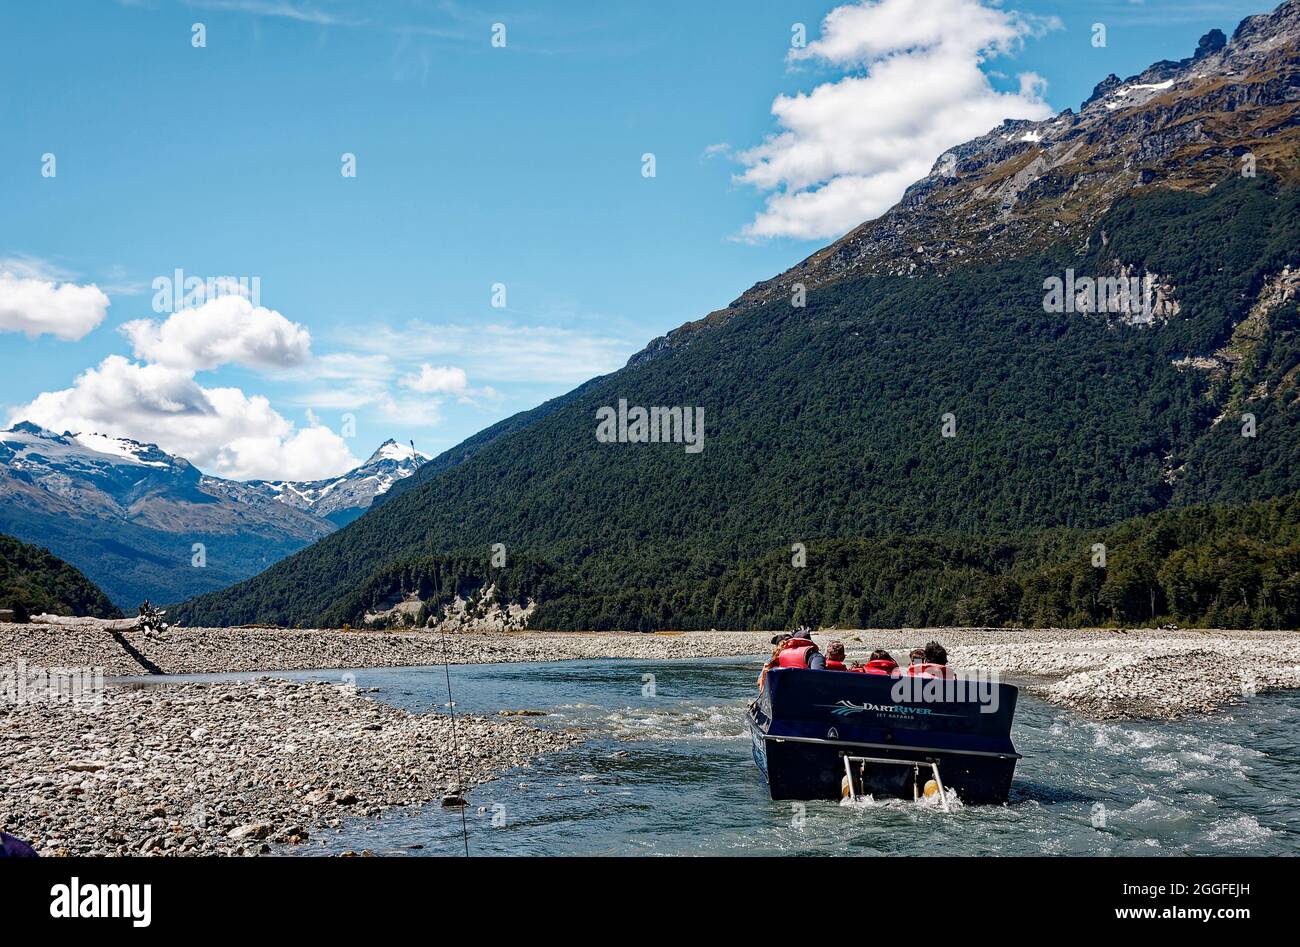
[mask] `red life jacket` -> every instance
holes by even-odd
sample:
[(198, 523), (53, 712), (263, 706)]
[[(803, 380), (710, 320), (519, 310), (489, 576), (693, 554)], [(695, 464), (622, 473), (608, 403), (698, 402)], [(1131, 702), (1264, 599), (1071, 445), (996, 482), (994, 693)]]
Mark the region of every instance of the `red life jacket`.
[(847, 666), (841, 661), (836, 661), (827, 659), (824, 665), (825, 669), (830, 670), (844, 671), (848, 670)]
[(909, 666), (906, 673), (910, 676), (917, 676), (927, 678), (956, 679), (957, 675), (951, 668), (945, 665), (922, 663)]
[(778, 666), (782, 668), (807, 668), (809, 655), (818, 649), (816, 645), (810, 643), (803, 646), (784, 648), (778, 656)]
[(810, 639), (798, 637), (792, 637), (784, 641), (777, 662), (778, 666), (785, 668), (807, 668), (810, 654), (817, 649), (817, 645)]
[(888, 676), (895, 674), (898, 670), (898, 665), (893, 660), (879, 659), (869, 660), (866, 665), (852, 670), (863, 673)]

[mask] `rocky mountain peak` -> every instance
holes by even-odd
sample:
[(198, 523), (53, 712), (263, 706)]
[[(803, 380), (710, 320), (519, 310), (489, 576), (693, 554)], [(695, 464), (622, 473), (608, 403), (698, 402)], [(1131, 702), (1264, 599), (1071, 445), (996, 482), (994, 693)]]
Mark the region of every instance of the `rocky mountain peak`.
[(1193, 57), (1194, 60), (1199, 60), (1212, 53), (1217, 52), (1226, 45), (1227, 39), (1222, 30), (1212, 29), (1201, 37)]
[(367, 460), (362, 466), (367, 467), (384, 461), (388, 461), (400, 464), (413, 464), (417, 466), (427, 460), (427, 456), (416, 450), (412, 444), (402, 444), (391, 438), (382, 443)]

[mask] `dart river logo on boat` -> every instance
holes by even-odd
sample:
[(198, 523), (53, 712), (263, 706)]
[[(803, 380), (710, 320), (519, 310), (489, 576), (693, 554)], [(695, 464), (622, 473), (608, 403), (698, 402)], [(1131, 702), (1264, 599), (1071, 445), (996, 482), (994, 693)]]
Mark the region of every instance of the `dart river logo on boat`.
[(939, 678), (905, 675), (895, 680), (890, 695), (894, 703), (886, 704), (864, 702), (858, 705), (846, 699), (832, 705), (818, 705), (830, 708), (833, 714), (841, 716), (863, 713), (912, 717), (960, 717), (964, 714), (941, 713), (926, 705), (939, 704), (950, 705), (975, 704), (981, 714), (998, 713), (1000, 701), (999, 674), (977, 670), (958, 678)]
[(888, 714), (908, 716), (955, 716), (947, 714), (937, 714), (929, 707), (919, 707), (896, 704), (882, 704), (868, 703), (856, 704), (846, 700), (841, 700), (835, 705), (819, 705), (830, 707), (833, 714), (843, 716), (861, 713)]

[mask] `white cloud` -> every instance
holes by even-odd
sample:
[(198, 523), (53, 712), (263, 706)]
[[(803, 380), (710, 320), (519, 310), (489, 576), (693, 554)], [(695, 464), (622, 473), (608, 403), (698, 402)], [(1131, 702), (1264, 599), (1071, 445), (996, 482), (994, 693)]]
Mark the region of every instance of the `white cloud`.
[(22, 258), (0, 260), (0, 331), (21, 332), (32, 338), (46, 333), (67, 341), (78, 341), (98, 326), (106, 316), (110, 301), (108, 296), (94, 284), (80, 285), (67, 280), (66, 275), (55, 271), (38, 261)]
[(137, 320), (123, 324), (121, 331), (131, 340), (135, 357), (157, 364), (191, 371), (209, 370), (230, 362), (263, 369), (284, 369), (303, 364), (310, 356), (311, 333), (303, 326), (290, 321), (278, 312), (254, 304), (242, 295), (224, 295), (209, 300), (198, 306), (179, 310), (163, 321)]
[(756, 147), (735, 155), (745, 169), (735, 180), (771, 193), (764, 209), (740, 234), (745, 238), (794, 237), (804, 239), (835, 237), (889, 209), (911, 182), (924, 177), (944, 150), (989, 131), (1006, 118), (1041, 120), (1053, 112), (1042, 98), (1045, 82), (1032, 72), (1022, 75), (1017, 93), (997, 92), (980, 66), (989, 58), (1014, 52), (1025, 38), (1060, 26), (1059, 20), (1026, 16), (972, 0), (864, 0), (833, 9), (823, 21), (820, 38), (790, 54), (791, 62), (811, 61), (854, 72), (794, 96), (778, 95), (771, 108), (781, 130)]
[(455, 398), (460, 404), (479, 405), (484, 401), (498, 401), (502, 395), (490, 386), (471, 386), (468, 372), (455, 366), (434, 366), (423, 362), (402, 375), (399, 366), (386, 354), (336, 353), (320, 357), (288, 378), (327, 380), (333, 384), (300, 390), (294, 397), (295, 403), (318, 410), (357, 411), (370, 408), (386, 420), (408, 426), (430, 427), (444, 421), (442, 408), (448, 398)]
[(417, 373), (405, 376), (400, 381), (402, 387), (424, 394), (454, 394), (463, 395), (468, 393), (469, 388), (467, 376), (463, 369), (447, 366), (436, 368), (424, 362)]
[(1035, 19), (975, 0), (862, 0), (830, 10), (823, 21), (821, 36), (804, 48), (791, 50), (789, 57), (792, 61), (816, 59), (839, 65), (867, 65), (895, 54), (917, 52), (942, 48), (968, 55), (1007, 54), (1016, 50), (1025, 35), (1035, 30)]
[[(504, 324), (468, 325), (413, 321), (399, 328), (380, 325), (347, 334), (345, 341), (351, 347), (365, 352), (394, 353), (407, 360), (455, 359), (471, 377), (494, 381), (563, 384), (578, 383), (620, 368), (640, 346), (624, 339), (592, 335), (561, 328)], [(492, 389), (479, 388), (484, 395)]]
[(71, 388), (42, 394), (10, 414), (10, 423), (25, 419), (57, 431), (110, 434), (155, 443), (167, 451), (184, 457), (209, 474), (236, 479), (315, 479), (340, 474), (359, 464), (340, 435), (314, 422), (300, 429), (276, 412), (264, 396), (249, 396), (236, 387), (202, 387), (187, 369), (157, 364), (139, 364), (115, 354), (76, 377)]

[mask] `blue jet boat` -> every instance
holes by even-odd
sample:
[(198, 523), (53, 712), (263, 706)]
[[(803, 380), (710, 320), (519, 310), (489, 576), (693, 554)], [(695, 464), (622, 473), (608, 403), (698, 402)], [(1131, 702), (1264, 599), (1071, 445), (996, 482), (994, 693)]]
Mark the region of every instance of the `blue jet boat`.
[(925, 793), (925, 783), (934, 778), (946, 807), (945, 788), (967, 804), (1003, 803), (1007, 800), (1018, 755), (1009, 734), (1019, 693), (1015, 686), (988, 680), (956, 681), (888, 676), (840, 671), (777, 668), (768, 671), (759, 697), (750, 705), (747, 715), (755, 762), (767, 782), (772, 800), (840, 799), (844, 794), (915, 798)]

